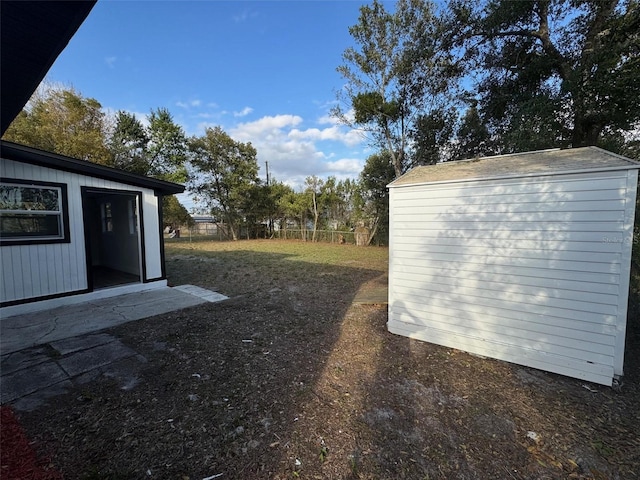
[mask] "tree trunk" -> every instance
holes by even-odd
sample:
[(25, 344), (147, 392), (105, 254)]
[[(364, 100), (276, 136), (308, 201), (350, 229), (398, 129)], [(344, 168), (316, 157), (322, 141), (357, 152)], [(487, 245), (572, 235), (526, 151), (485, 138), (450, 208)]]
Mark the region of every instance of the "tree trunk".
[(379, 223), (379, 217), (376, 217), (374, 221), (374, 225), (370, 232), (369, 237), (367, 241), (367, 245), (368, 247), (371, 243), (377, 232), (377, 230)]
[(314, 190), (312, 198), (313, 198), (313, 205), (314, 221), (312, 238), (312, 242), (316, 242), (316, 238), (318, 219), (319, 215), (318, 212), (316, 194)]

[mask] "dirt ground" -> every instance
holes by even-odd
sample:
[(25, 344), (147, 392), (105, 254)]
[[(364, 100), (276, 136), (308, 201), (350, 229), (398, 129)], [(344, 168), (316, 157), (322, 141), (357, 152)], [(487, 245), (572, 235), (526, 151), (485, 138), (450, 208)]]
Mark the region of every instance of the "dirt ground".
[(167, 271), (171, 284), (195, 284), (228, 295), (231, 299), (127, 324), (109, 331), (148, 360), (137, 373), (140, 380), (134, 388), (125, 388), (112, 378), (99, 378), (51, 400), (50, 404), (33, 412), (19, 414), (21, 422), (42, 453), (50, 455), (55, 466), (69, 479), (443, 479), (640, 479), (640, 338), (636, 305), (630, 323), (624, 385), (616, 390), (392, 335), (386, 331), (386, 305), (352, 305), (356, 292), (374, 287), (385, 279), (386, 251), (375, 247), (365, 254), (355, 247), (265, 241), (209, 246), (205, 244), (174, 244), (167, 247)]

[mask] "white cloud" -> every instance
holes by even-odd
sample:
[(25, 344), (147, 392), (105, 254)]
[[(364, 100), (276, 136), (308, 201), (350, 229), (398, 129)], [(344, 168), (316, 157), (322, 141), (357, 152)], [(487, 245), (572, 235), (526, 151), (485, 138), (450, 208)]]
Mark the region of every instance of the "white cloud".
[[(264, 178), (265, 161), (269, 163), (269, 169), (272, 177), (296, 188), (303, 186), (305, 177), (313, 175), (324, 177), (332, 175), (340, 179), (357, 177), (361, 170), (364, 162), (355, 158), (345, 150), (345, 146), (351, 148), (363, 142), (360, 134), (336, 125), (324, 129), (312, 128), (307, 129), (299, 128), (303, 123), (303, 118), (296, 115), (282, 114), (273, 116), (266, 116), (251, 122), (240, 123), (226, 131), (233, 139), (243, 142), (251, 142), (258, 152), (258, 162)], [(320, 149), (317, 142), (330, 142), (324, 144)]]
[(302, 122), (302, 118), (295, 115), (278, 115), (274, 116), (267, 116), (263, 117), (258, 120), (239, 124), (230, 130), (230, 135), (237, 140), (245, 142), (260, 139), (272, 140), (283, 135), (282, 129), (286, 127), (295, 126)]
[(298, 139), (321, 140), (328, 140), (341, 142), (348, 146), (355, 146), (362, 142), (363, 139), (361, 134), (358, 130), (348, 129), (335, 125), (334, 126), (320, 130), (321, 129), (314, 128), (303, 130), (294, 129), (289, 132), (290, 137)]
[(176, 102), (176, 106), (186, 109), (198, 107), (201, 105), (201, 101), (199, 99), (195, 99), (187, 102), (179, 101)]
[(362, 170), (364, 165), (362, 160), (358, 159), (353, 159), (345, 158), (335, 161), (327, 162), (327, 169), (331, 172), (337, 172), (349, 174), (353, 174), (358, 175)]
[(253, 112), (253, 108), (246, 106), (248, 107), (244, 107), (241, 111), (234, 112), (233, 115), (236, 117), (243, 117)]

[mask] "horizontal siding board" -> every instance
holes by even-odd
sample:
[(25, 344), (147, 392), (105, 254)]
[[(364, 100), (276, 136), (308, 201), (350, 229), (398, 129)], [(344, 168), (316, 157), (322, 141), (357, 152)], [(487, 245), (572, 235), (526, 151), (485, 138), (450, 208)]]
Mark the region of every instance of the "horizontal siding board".
[(462, 199), (469, 198), (471, 203), (492, 202), (491, 197), (500, 197), (511, 203), (515, 201), (529, 202), (534, 198), (546, 201), (570, 201), (608, 199), (620, 199), (619, 192), (626, 188), (626, 172), (617, 177), (607, 179), (597, 178), (569, 181), (558, 180), (546, 183), (530, 182), (471, 182), (464, 184), (432, 185), (425, 188), (411, 187), (395, 191), (398, 196), (398, 205), (421, 203), (425, 201), (443, 205), (456, 205)]
[(457, 246), (475, 249), (474, 253), (484, 249), (493, 251), (497, 249), (508, 250), (538, 250), (588, 252), (621, 253), (623, 246), (621, 241), (598, 241), (546, 240), (511, 239), (503, 238), (474, 238), (470, 239), (459, 237), (445, 236), (439, 237), (410, 237), (402, 234), (395, 244), (401, 250), (405, 245), (407, 251), (415, 251), (428, 250), (433, 245), (440, 245)]
[(578, 173), (564, 176), (517, 178), (390, 187), (390, 250), (389, 329), (413, 337), (517, 363), (610, 385), (619, 352), (620, 284), (629, 245), (625, 241), (630, 202), (626, 195), (629, 171)]
[(540, 231), (531, 229), (527, 230), (513, 230), (506, 228), (500, 228), (492, 230), (484, 229), (470, 229), (444, 228), (440, 230), (429, 229), (398, 228), (398, 232), (403, 234), (398, 240), (398, 245), (405, 243), (421, 245), (442, 245), (444, 239), (451, 239), (466, 243), (470, 240), (476, 241), (481, 240), (490, 240), (492, 245), (496, 241), (506, 242), (513, 245), (517, 248), (529, 248), (528, 246), (522, 247), (520, 241), (537, 242), (542, 246), (547, 245), (547, 242), (571, 242), (621, 245), (623, 241), (621, 233), (612, 237), (608, 232), (576, 231)]
[(423, 301), (410, 303), (401, 299), (394, 302), (389, 310), (393, 310), (394, 318), (398, 317), (406, 313), (410, 313), (414, 320), (406, 323), (421, 323), (417, 320), (441, 316), (451, 316), (474, 321), (485, 320), (489, 322), (493, 321), (508, 322), (512, 320), (519, 322), (526, 322), (527, 328), (536, 331), (559, 332), (563, 334), (573, 331), (572, 336), (576, 338), (590, 338), (598, 343), (609, 344), (616, 335), (616, 325), (594, 322), (589, 322), (582, 319), (569, 319), (565, 317), (555, 317), (548, 315), (542, 315), (522, 309), (518, 310), (503, 308), (496, 306), (485, 306), (460, 302), (452, 302), (442, 305)]
[(466, 275), (489, 271), (495, 274), (504, 275), (516, 275), (537, 278), (549, 278), (561, 280), (578, 280), (582, 278), (587, 282), (600, 282), (618, 284), (619, 279), (617, 274), (608, 274), (585, 272), (587, 271), (578, 272), (571, 270), (550, 269), (531, 267), (525, 267), (521, 265), (513, 265), (492, 263), (490, 271), (486, 264), (482, 263), (470, 263), (441, 261), (419, 262), (417, 258), (412, 262), (410, 258), (402, 258), (398, 257), (394, 254), (393, 262), (398, 267), (404, 267), (414, 265), (424, 266), (426, 268), (430, 265), (435, 267), (448, 274), (452, 274), (457, 275), (458, 273)]
[(471, 291), (454, 293), (446, 292), (438, 292), (433, 285), (426, 293), (423, 288), (419, 294), (393, 287), (393, 296), (400, 301), (422, 302), (427, 298), (429, 303), (444, 306), (455, 307), (459, 305), (474, 305), (499, 308), (516, 311), (524, 309), (534, 314), (579, 320), (597, 323), (609, 323), (604, 320), (608, 318), (610, 323), (614, 324), (617, 317), (617, 311), (615, 307), (595, 304), (584, 305), (579, 302), (557, 301), (551, 301), (547, 299), (543, 302), (535, 302), (535, 297), (525, 298), (521, 296), (504, 294), (499, 297), (483, 295), (481, 291), (474, 291), (472, 296)]
[[(477, 290), (480, 295), (493, 295), (501, 297), (506, 293), (513, 295), (523, 295), (525, 299), (533, 296), (536, 302), (543, 302), (547, 299), (560, 299), (572, 302), (577, 301), (586, 304), (599, 304), (617, 307), (618, 294), (602, 294), (580, 290), (572, 290), (529, 285), (520, 281), (515, 283), (499, 282), (494, 280), (482, 281), (460, 277), (444, 277), (438, 276), (436, 287), (431, 284), (431, 278), (423, 277), (422, 282), (428, 281), (429, 291), (438, 291), (451, 292), (457, 294), (464, 294), (468, 291), (473, 292)], [(398, 289), (409, 291), (417, 289), (422, 291), (420, 287), (415, 286), (421, 284), (418, 278), (403, 277), (394, 282)]]
[(460, 213), (454, 217), (435, 213), (430, 215), (425, 213), (420, 212), (418, 207), (409, 211), (404, 210), (399, 212), (393, 211), (394, 218), (400, 221), (418, 222), (426, 220), (434, 220), (441, 221), (446, 218), (446, 222), (469, 221), (473, 221), (477, 222), (481, 221), (498, 222), (512, 220), (532, 222), (553, 221), (553, 222), (596, 221), (624, 221), (624, 211), (591, 211), (571, 212), (549, 211), (532, 211), (525, 215), (515, 215), (507, 216), (503, 213), (495, 212), (484, 213), (480, 215), (474, 212)]
[(497, 343), (533, 349), (541, 352), (554, 353), (561, 351), (567, 356), (588, 362), (613, 366), (614, 348), (613, 343), (615, 336), (609, 338), (610, 344), (601, 344), (557, 335), (553, 336), (523, 328), (518, 328), (518, 323), (512, 320), (503, 324), (484, 321), (474, 322), (474, 335), (470, 335), (468, 325), (458, 317), (446, 316), (440, 316), (425, 320), (423, 316), (415, 320), (411, 312), (400, 313), (394, 320), (409, 324), (422, 327), (428, 330), (448, 331), (456, 335), (463, 335)]
[(605, 385), (612, 385), (613, 369), (608, 366), (579, 362), (563, 356), (543, 354), (543, 353), (518, 347), (510, 347), (497, 343), (489, 342), (463, 336), (453, 335), (447, 332), (425, 332), (423, 328), (399, 322), (389, 322), (389, 328), (390, 332), (452, 348), (456, 348), (477, 354), (517, 364), (522, 365)]
[(542, 196), (546, 194), (557, 192), (590, 191), (599, 191), (603, 190), (616, 191), (623, 191), (626, 187), (627, 171), (605, 173), (565, 175), (561, 177), (549, 178), (534, 177), (528, 178), (483, 180), (457, 183), (449, 183), (426, 185), (405, 186), (401, 188), (389, 188), (400, 198), (409, 198), (413, 195), (428, 198), (435, 196), (442, 198), (456, 197), (461, 195), (474, 196), (501, 195), (506, 198), (510, 195), (528, 193), (535, 193)]
[[(461, 261), (477, 255), (493, 254), (495, 256), (517, 257), (523, 259), (529, 259), (571, 261), (593, 263), (620, 264), (622, 254), (618, 252), (594, 252), (574, 251), (563, 249), (525, 249), (521, 248), (503, 249), (480, 247), (472, 240), (468, 245), (460, 244), (455, 245), (447, 242), (445, 237), (442, 242), (425, 243), (411, 242), (406, 237), (396, 243), (398, 252), (415, 252), (420, 250), (421, 254), (417, 259), (418, 261), (423, 259), (422, 253), (428, 253), (431, 258), (437, 258), (439, 254), (454, 255)], [(449, 259), (443, 257), (443, 260), (448, 261)]]
[(495, 222), (485, 221), (479, 222), (472, 219), (461, 221), (430, 219), (421, 218), (411, 222), (396, 220), (393, 227), (398, 231), (409, 232), (444, 232), (450, 229), (462, 232), (504, 231), (536, 231), (543, 235), (558, 232), (597, 232), (602, 235), (602, 240), (609, 238), (604, 233), (619, 232), (624, 224), (623, 220), (613, 221), (587, 221), (559, 222), (541, 221), (534, 224), (530, 222), (504, 220)]
[(573, 215), (579, 212), (617, 212), (624, 211), (624, 200), (605, 200), (562, 202), (545, 202), (508, 203), (503, 197), (490, 197), (495, 201), (491, 203), (462, 203), (458, 205), (435, 205), (429, 202), (404, 206), (394, 204), (394, 212), (401, 214), (404, 210), (409, 209), (412, 214), (424, 216), (431, 215), (445, 215), (454, 217), (458, 215), (483, 215), (499, 213), (505, 216), (525, 216), (530, 214), (541, 215), (547, 212), (565, 212)]
[(493, 272), (481, 271), (472, 276), (461, 276), (452, 271), (444, 271), (436, 267), (425, 265), (418, 266), (414, 265), (408, 265), (395, 269), (399, 274), (394, 283), (401, 285), (403, 281), (422, 283), (432, 282), (435, 277), (439, 283), (455, 286), (462, 282), (476, 282), (482, 284), (486, 283), (493, 284), (518, 285), (544, 289), (583, 292), (590, 294), (617, 295), (618, 287), (610, 282), (589, 282), (574, 280), (557, 279), (545, 277), (530, 277), (519, 275), (513, 275), (497, 274)]
[[(433, 283), (429, 287), (429, 298), (431, 302), (438, 301), (439, 299), (448, 300), (462, 296), (470, 301), (479, 301), (483, 299), (490, 299), (495, 302), (503, 302), (507, 304), (519, 305), (523, 308), (536, 307), (542, 307), (550, 309), (560, 309), (566, 311), (576, 312), (580, 315), (585, 314), (593, 314), (617, 317), (617, 304), (606, 304), (562, 298), (555, 298), (544, 295), (539, 292), (533, 292), (529, 295), (506, 290), (501, 292), (482, 287), (456, 288), (453, 292), (448, 286)], [(413, 288), (403, 287), (399, 284), (394, 292), (400, 299), (412, 297), (419, 300), (424, 298), (424, 289), (419, 287)]]
[(473, 327), (477, 326), (484, 322), (491, 323), (499, 322), (506, 326), (511, 320), (523, 330), (542, 331), (548, 329), (560, 329), (564, 336), (570, 331), (575, 331), (570, 337), (576, 339), (587, 338), (599, 344), (612, 346), (615, 340), (616, 330), (614, 322), (608, 323), (591, 321), (587, 318), (578, 318), (572, 319), (564, 316), (541, 314), (532, 309), (524, 308), (517, 310), (505, 302), (495, 302), (495, 305), (485, 305), (481, 303), (470, 301), (455, 301), (451, 298), (444, 298), (430, 297), (427, 303), (423, 297), (407, 295), (398, 295), (398, 299), (393, 302), (391, 309), (395, 314), (407, 313), (415, 317), (415, 321), (409, 323), (438, 321), (442, 316), (464, 320), (470, 335), (473, 335)]
[(493, 255), (489, 252), (479, 252), (474, 255), (461, 255), (453, 253), (423, 252), (412, 252), (408, 250), (394, 252), (394, 261), (398, 261), (398, 265), (420, 265), (435, 262), (440, 262), (443, 268), (451, 268), (466, 270), (470, 267), (479, 266), (490, 269), (502, 267), (513, 267), (529, 269), (522, 272), (526, 275), (530, 270), (549, 270), (571, 272), (569, 278), (578, 278), (582, 273), (605, 274), (620, 274), (620, 263), (587, 262), (553, 259), (516, 257), (505, 252), (497, 252)]

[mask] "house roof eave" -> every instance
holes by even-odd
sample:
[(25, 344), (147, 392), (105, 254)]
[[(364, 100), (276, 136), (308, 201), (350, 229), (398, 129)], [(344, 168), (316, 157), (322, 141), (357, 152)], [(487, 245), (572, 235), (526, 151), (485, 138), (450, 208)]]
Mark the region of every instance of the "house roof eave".
[(7, 159), (45, 167), (84, 175), (151, 189), (159, 196), (176, 194), (184, 192), (185, 188), (183, 185), (143, 176), (86, 161), (52, 153), (26, 146), (2, 140), (0, 144), (0, 157)]

